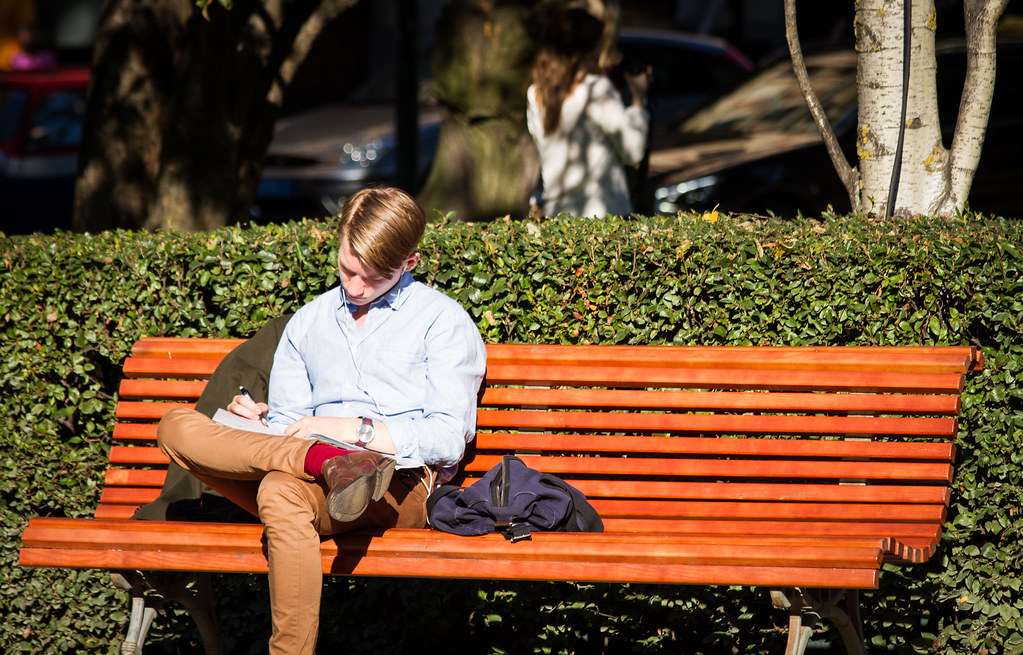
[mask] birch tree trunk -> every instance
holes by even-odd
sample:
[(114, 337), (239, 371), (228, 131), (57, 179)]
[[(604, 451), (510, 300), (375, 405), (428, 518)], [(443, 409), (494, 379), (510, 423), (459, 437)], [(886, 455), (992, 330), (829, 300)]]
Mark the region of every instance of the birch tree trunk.
[[(855, 23), (858, 77), (858, 113), (857, 150), (861, 172), (861, 208), (868, 213), (885, 214), (898, 146), (903, 99), (904, 9), (907, 2), (893, 3), (882, 0), (865, 0), (857, 5)], [(945, 194), (948, 184), (947, 168), (948, 154), (942, 143), (937, 103), (935, 49), (935, 8), (932, 0), (916, 0), (912, 4), (912, 17), (910, 37), (910, 72), (901, 170), (893, 215), (927, 213), (934, 199)]]
[[(857, 56), (859, 114), (856, 143), (859, 166), (856, 170), (841, 158), (834, 163), (849, 192), (851, 207), (865, 213), (902, 217), (920, 214), (953, 217), (965, 207), (983, 145), (995, 82), (995, 41), (997, 22), (1009, 0), (964, 0), (966, 33), (967, 71), (951, 147), (943, 144), (937, 98), (935, 45), (936, 13), (933, 0), (857, 0), (854, 25)], [(786, 0), (786, 21), (790, 36), (790, 50), (798, 76), (802, 63), (795, 30), (795, 0)], [(908, 36), (909, 69), (908, 86), (903, 84), (904, 45)], [(827, 144), (835, 138), (826, 122), (816, 121)], [(810, 89), (801, 79), (801, 87), (812, 111), (817, 102)], [(906, 35), (905, 18), (907, 3), (910, 9), (909, 31)], [(897, 189), (892, 208), (888, 207), (891, 188)], [(905, 121), (902, 120), (905, 89)], [(892, 176), (899, 159), (898, 175)]]
[[(997, 22), (1008, 0), (966, 0), (964, 4), (966, 31), (967, 71), (951, 148), (942, 142), (937, 100), (935, 45), (936, 18), (933, 0), (913, 0), (911, 8), (910, 72), (902, 159), (893, 216), (920, 214), (951, 217), (964, 210), (983, 145), (995, 82), (995, 39)], [(904, 1), (896, 6), (882, 0), (862, 0), (856, 7), (856, 45), (858, 53), (859, 119), (857, 145), (862, 179), (861, 202), (864, 211), (885, 215), (898, 141), (902, 98), (902, 33)]]
[[(964, 0), (967, 53), (966, 77), (959, 110), (959, 115), (952, 143), (949, 170), (949, 195), (942, 199), (931, 214), (949, 215), (965, 206), (980, 157), (991, 107), (996, 76), (996, 45), (997, 23), (1008, 4), (1008, 0)], [(1019, 80), (1003, 79), (1000, 84), (1018, 84)]]

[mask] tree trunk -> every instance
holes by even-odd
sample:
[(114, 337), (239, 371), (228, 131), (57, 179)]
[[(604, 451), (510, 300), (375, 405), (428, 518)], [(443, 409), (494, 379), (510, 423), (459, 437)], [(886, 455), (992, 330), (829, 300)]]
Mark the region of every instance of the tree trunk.
[(538, 4), (527, 0), (486, 1), (482, 0), (452, 0), (439, 20), (433, 63), (435, 90), (444, 115), (435, 159), (419, 199), (428, 212), (453, 213), (458, 220), (487, 220), (504, 215), (523, 216), (527, 213), (529, 196), (538, 181), (539, 163), (535, 148), (525, 126), (525, 93), (534, 50)]
[(141, 225), (153, 198), (162, 142), (162, 127), (166, 122), (173, 86), (173, 71), (185, 38), (185, 23), (193, 11), (190, 1), (164, 2), (160, 0), (110, 0), (104, 6), (96, 41), (76, 182), (73, 224), (77, 232), (96, 231), (111, 228), (134, 228)]
[[(994, 86), (994, 29), (1007, 0), (974, 0), (966, 3), (968, 64), (966, 83), (951, 150), (943, 144), (937, 103), (935, 41), (936, 20), (933, 0), (918, 0), (911, 5), (910, 72), (901, 165), (892, 215), (899, 216), (922, 214), (951, 217), (964, 208), (983, 143)], [(900, 117), (902, 112), (903, 12), (883, 0), (862, 0), (856, 8), (856, 45), (858, 53), (859, 120), (857, 146), (862, 181), (861, 200), (863, 211), (885, 215), (899, 140)]]
[[(904, 16), (902, 9), (880, 0), (868, 0), (858, 5), (856, 12), (856, 45), (858, 53), (858, 89), (859, 115), (857, 146), (862, 177), (861, 204), (863, 211), (885, 215), (893, 170), (897, 155), (903, 102)], [(933, 0), (918, 0), (912, 4), (912, 20), (910, 42), (910, 70), (901, 166), (894, 211), (897, 215), (922, 213), (947, 186), (947, 153), (942, 143), (938, 113), (935, 71), (935, 24)]]
[(104, 12), (95, 57), (84, 133), (94, 136), (83, 143), (76, 194), (75, 227), (79, 231), (104, 229), (109, 227), (196, 230), (213, 228), (246, 219), (261, 175), (262, 165), (286, 88), (319, 32), (355, 0), (325, 0), (300, 4), (283, 0), (239, 0), (229, 11), (211, 3), (204, 18), (188, 0), (109, 0)]
[[(979, 161), (984, 140), (994, 91), (996, 64), (996, 35), (998, 21), (1008, 4), (1008, 0), (966, 0), (964, 5), (967, 57), (966, 77), (955, 132), (952, 143), (949, 167), (950, 180), (948, 197), (941, 198), (932, 213), (940, 215), (953, 215), (964, 208)], [(1001, 84), (1017, 84), (1018, 80), (1002, 79)]]
[[(894, 3), (887, 0), (857, 0), (855, 26), (859, 107), (857, 136), (858, 170), (850, 166), (842, 154), (806, 77), (795, 27), (795, 0), (785, 0), (786, 24), (790, 50), (798, 80), (836, 168), (847, 189), (853, 210), (880, 215), (908, 216), (919, 214), (953, 217), (964, 209), (983, 145), (995, 82), (995, 39), (997, 22), (1009, 0), (965, 0), (967, 72), (951, 149), (943, 144), (937, 99), (935, 42), (936, 14), (933, 0), (911, 0), (909, 35), (905, 26), (905, 1)], [(903, 64), (907, 37), (910, 69), (908, 85), (904, 85)], [(905, 122), (901, 121), (905, 89)], [(896, 193), (892, 202), (889, 194), (894, 187)]]

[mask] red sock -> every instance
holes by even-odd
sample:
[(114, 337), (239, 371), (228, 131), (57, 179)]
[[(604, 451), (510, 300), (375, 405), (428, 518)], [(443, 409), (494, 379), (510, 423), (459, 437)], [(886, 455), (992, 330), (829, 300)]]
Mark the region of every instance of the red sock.
[(316, 443), (308, 450), (304, 463), (304, 469), (306, 473), (316, 478), (322, 478), (322, 468), (324, 463), (328, 460), (334, 457), (351, 453), (356, 452), (355, 450), (346, 450), (328, 444)]

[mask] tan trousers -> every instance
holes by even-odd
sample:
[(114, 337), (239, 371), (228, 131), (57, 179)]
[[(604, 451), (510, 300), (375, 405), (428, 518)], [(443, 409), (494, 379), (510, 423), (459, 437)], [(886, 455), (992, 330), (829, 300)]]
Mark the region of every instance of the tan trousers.
[(314, 442), (283, 436), (266, 435), (224, 427), (191, 409), (174, 409), (165, 415), (158, 427), (158, 445), (172, 460), (235, 503), (259, 518), (263, 524), (269, 568), (269, 585), (273, 626), (269, 649), (270, 654), (314, 654), (317, 639), (323, 567), (320, 551), (321, 535), (331, 535), (367, 527), (422, 527), (426, 525), (426, 502), (429, 492), (421, 471), (399, 471), (393, 477), (389, 490), (381, 500), (374, 503), (354, 522), (340, 524), (327, 515), (325, 500), (328, 489), (322, 480), (315, 480), (304, 472), (305, 455)]

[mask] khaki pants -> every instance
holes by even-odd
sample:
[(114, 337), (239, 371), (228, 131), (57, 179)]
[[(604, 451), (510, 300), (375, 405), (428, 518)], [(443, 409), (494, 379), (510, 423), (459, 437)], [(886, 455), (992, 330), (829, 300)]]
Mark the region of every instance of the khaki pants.
[(269, 585), (273, 625), (269, 649), (270, 654), (314, 654), (317, 639), (323, 567), (320, 551), (320, 535), (331, 535), (367, 527), (422, 527), (426, 525), (426, 501), (430, 491), (423, 482), (425, 470), (397, 471), (388, 490), (380, 501), (371, 504), (355, 522), (338, 523), (327, 515), (325, 500), (328, 489), (322, 480), (315, 480), (304, 472), (305, 455), (314, 442), (285, 436), (265, 435), (221, 426), (204, 415), (188, 408), (169, 411), (158, 425), (159, 447), (175, 462), (235, 503), (259, 518), (264, 526), (269, 573)]

